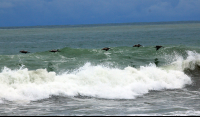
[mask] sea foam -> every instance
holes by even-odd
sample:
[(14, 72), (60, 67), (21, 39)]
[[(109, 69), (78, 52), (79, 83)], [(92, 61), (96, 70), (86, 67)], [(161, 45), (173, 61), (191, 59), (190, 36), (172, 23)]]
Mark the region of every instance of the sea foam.
[(0, 75), (0, 99), (3, 99), (11, 101), (25, 101), (25, 102), (43, 99), (48, 98), (53, 95), (66, 96), (77, 96), (77, 95), (109, 99), (134, 99), (138, 96), (145, 94), (152, 90), (174, 89), (179, 88), (183, 88), (187, 84), (191, 84), (191, 78), (184, 74), (184, 72), (179, 70), (167, 69), (156, 67), (156, 65), (152, 63), (146, 66), (140, 66), (140, 68), (129, 67), (129, 66), (123, 69), (113, 68), (107, 67), (102, 65), (98, 65), (94, 66), (87, 62), (85, 65), (74, 71), (69, 73), (68, 71), (61, 74), (57, 74), (54, 72), (49, 72), (45, 69), (29, 70), (26, 68), (22, 68), (18, 70), (12, 70), (6, 67), (5, 66)]

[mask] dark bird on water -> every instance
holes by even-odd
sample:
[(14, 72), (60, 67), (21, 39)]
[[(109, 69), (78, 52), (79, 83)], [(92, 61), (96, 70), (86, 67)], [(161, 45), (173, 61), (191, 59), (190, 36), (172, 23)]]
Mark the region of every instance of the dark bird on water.
[(53, 53), (57, 52), (60, 52), (58, 49), (56, 50), (52, 50), (48, 52), (55, 52)]
[(26, 53), (24, 54), (29, 53), (30, 53), (30, 52), (22, 50), (18, 52), (22, 53)]
[(135, 45), (132, 47), (139, 47), (143, 45), (137, 44), (139, 45)]
[(103, 50), (107, 51), (111, 48), (108, 47), (106, 47), (101, 50)]
[(160, 49), (160, 48), (164, 46), (157, 46), (159, 45), (155, 46), (156, 50)]

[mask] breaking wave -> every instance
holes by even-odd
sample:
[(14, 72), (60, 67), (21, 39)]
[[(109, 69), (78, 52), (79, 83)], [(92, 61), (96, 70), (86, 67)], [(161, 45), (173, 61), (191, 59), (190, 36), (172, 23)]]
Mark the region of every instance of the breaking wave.
[(49, 72), (45, 69), (29, 70), (26, 68), (22, 67), (16, 70), (12, 70), (6, 67), (3, 68), (0, 74), (0, 98), (2, 103), (4, 100), (26, 102), (48, 98), (53, 95), (64, 96), (75, 96), (79, 95), (99, 98), (114, 99), (134, 99), (138, 96), (144, 95), (145, 94), (152, 90), (158, 90), (171, 89), (184, 88), (185, 85), (192, 84), (192, 81), (190, 77), (184, 73), (184, 69), (194, 69), (196, 65), (200, 65), (200, 56), (198, 53), (191, 51), (187, 51), (188, 55), (186, 59), (182, 57), (177, 55), (172, 63), (165, 66), (157, 67), (153, 62), (146, 66), (141, 66), (138, 68), (128, 66), (123, 69), (109, 67), (101, 65), (97, 65), (95, 66), (88, 62), (83, 66), (77, 69), (72, 72), (66, 71), (61, 74), (57, 74), (54, 72)]

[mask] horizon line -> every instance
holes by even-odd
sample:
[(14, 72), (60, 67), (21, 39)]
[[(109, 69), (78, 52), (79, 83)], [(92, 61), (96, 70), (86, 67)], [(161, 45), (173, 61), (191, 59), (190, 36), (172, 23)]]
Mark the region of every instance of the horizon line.
[(154, 21), (150, 22), (134, 22), (118, 23), (102, 23), (94, 24), (96, 23), (86, 24), (71, 24), (55, 25), (36, 25), (30, 26), (32, 25), (28, 26), (5, 26), (1, 27), (0, 25), (0, 29), (4, 29), (17, 28), (29, 28), (36, 27), (34, 28), (49, 27), (72, 27), (87, 26), (98, 26), (113, 25), (121, 25), (136, 24), (136, 25), (143, 24), (150, 24), (155, 23), (153, 24), (157, 24), (161, 23), (159, 24), (170, 23), (168, 24), (173, 23), (178, 23), (176, 22), (184, 23), (188, 23), (186, 22), (191, 23), (200, 23), (200, 20), (189, 20), (185, 21), (184, 20), (180, 21), (158, 21), (152, 22)]

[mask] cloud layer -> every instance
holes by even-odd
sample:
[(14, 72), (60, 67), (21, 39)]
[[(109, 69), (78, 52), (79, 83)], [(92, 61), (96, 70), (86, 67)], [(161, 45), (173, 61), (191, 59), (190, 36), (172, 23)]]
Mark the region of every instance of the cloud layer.
[(25, 26), (48, 25), (63, 25), (86, 24), (91, 24), (114, 23), (118, 23), (141, 22), (148, 22), (171, 21), (181, 21), (196, 20), (200, 20), (200, 0), (0, 0), (0, 27), (9, 26)]

